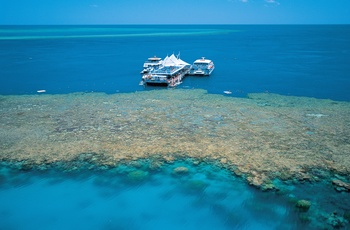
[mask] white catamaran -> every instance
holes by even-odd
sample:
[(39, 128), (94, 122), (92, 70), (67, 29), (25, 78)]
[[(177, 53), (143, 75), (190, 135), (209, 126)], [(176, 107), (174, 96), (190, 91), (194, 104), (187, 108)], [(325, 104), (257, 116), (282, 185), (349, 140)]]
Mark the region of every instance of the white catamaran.
[(144, 63), (143, 67), (143, 71), (142, 69), (141, 74), (144, 74), (152, 71), (159, 68), (160, 67), (162, 63), (162, 59), (158, 57), (154, 56), (154, 57), (147, 58), (149, 59)]
[(174, 87), (182, 83), (182, 80), (186, 74), (188, 74), (191, 68), (191, 65), (185, 62), (178, 57), (173, 54), (169, 57), (168, 55), (164, 60), (157, 58), (159, 64), (155, 65), (147, 66), (145, 71), (145, 64), (142, 72), (143, 76), (142, 75), (142, 80), (140, 84), (144, 85), (165, 86)]
[(209, 60), (210, 59), (205, 59), (205, 57), (200, 58), (202, 59), (198, 59), (193, 63), (189, 73), (189, 75), (197, 75), (208, 76), (211, 74), (215, 67), (213, 61)]

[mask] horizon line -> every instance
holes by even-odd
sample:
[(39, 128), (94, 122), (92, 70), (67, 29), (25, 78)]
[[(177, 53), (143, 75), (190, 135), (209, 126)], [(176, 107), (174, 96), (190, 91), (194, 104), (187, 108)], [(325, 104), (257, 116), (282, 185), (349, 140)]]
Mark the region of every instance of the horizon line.
[(147, 24), (127, 23), (120, 24), (114, 23), (104, 23), (106, 24), (98, 23), (93, 23), (89, 24), (85, 23), (79, 24), (58, 24), (52, 23), (54, 24), (0, 24), (0, 26), (225, 26), (231, 25), (234, 26), (250, 26), (248, 25), (257, 26), (265, 26), (294, 25), (292, 26), (299, 25), (301, 26), (306, 25), (350, 25), (350, 23), (235, 23), (199, 23), (187, 24), (183, 23), (177, 24), (173, 23), (155, 24), (151, 23)]

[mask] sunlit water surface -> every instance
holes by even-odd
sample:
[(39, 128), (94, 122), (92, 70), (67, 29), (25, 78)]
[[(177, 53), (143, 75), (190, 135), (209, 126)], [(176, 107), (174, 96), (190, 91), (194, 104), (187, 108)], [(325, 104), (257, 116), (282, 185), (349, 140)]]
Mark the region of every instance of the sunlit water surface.
[[(189, 162), (176, 162), (151, 171), (144, 171), (142, 166), (123, 166), (107, 169), (93, 167), (89, 170), (85, 169), (68, 172), (55, 169), (20, 171), (3, 166), (1, 170), (0, 211), (0, 229), (6, 229), (153, 229), (284, 229), (295, 229), (304, 226), (294, 205), (285, 195), (277, 195), (273, 193), (263, 192), (251, 187), (228, 171), (212, 165), (204, 164), (194, 165)], [(173, 172), (178, 167), (186, 167), (188, 172)]]

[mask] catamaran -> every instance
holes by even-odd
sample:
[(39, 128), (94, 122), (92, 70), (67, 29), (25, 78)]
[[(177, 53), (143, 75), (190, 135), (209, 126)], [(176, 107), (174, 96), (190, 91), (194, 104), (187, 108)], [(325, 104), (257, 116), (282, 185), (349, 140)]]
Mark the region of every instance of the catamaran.
[(186, 74), (188, 74), (191, 68), (191, 65), (185, 62), (178, 57), (177, 58), (173, 53), (170, 57), (168, 56), (163, 59), (158, 67), (153, 67), (143, 74), (140, 84), (144, 85), (165, 86), (174, 87), (182, 83), (182, 80)]
[(199, 75), (208, 76), (211, 74), (215, 67), (213, 61), (209, 60), (210, 59), (205, 59), (205, 57), (200, 58), (202, 59), (198, 59), (195, 61), (194, 62), (189, 72), (189, 75)]
[(141, 74), (144, 74), (156, 69), (157, 69), (161, 66), (163, 61), (162, 60), (161, 58), (155, 56), (153, 57), (148, 58), (148, 60), (144, 63), (143, 67), (143, 71), (142, 69)]

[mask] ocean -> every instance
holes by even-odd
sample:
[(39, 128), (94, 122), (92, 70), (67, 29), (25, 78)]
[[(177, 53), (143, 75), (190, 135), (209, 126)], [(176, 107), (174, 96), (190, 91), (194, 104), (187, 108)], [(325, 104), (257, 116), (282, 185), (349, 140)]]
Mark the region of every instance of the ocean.
[[(215, 229), (350, 229), (350, 171), (349, 166), (350, 116), (350, 25), (111, 25), (107, 26), (0, 26), (0, 229)], [(139, 85), (143, 63), (150, 57), (157, 56), (163, 58), (172, 54), (179, 55), (182, 60), (191, 63), (202, 56), (214, 61), (215, 69), (210, 77), (187, 76), (175, 89)], [(223, 94), (228, 89), (232, 94)]]
[(203, 56), (214, 61), (216, 69), (211, 78), (198, 78), (188, 77), (180, 87), (206, 89), (209, 93), (220, 94), (225, 90), (232, 90), (234, 96), (245, 97), (247, 93), (269, 92), (278, 94), (321, 98), (346, 101), (350, 100), (349, 90), (350, 86), (350, 62), (349, 58), (350, 46), (350, 27), (346, 25), (278, 25), (240, 26), (236, 25), (208, 26), (186, 26), (53, 26), (4, 26), (0, 27), (0, 94), (35, 94), (37, 90), (44, 89), (51, 94), (78, 92), (103, 92), (108, 93), (141, 91), (150, 89), (138, 85), (143, 63), (148, 57), (157, 56), (163, 58), (167, 55), (180, 54), (180, 58), (189, 63)]

